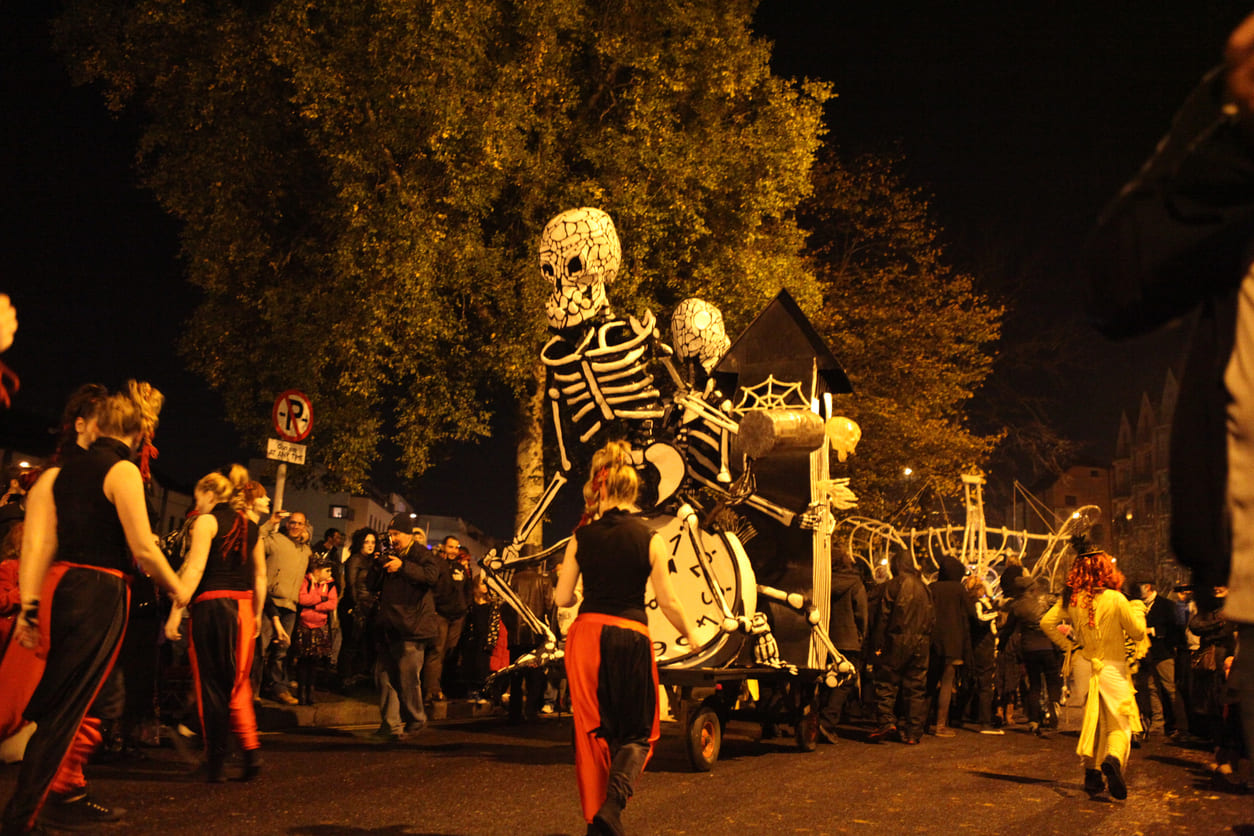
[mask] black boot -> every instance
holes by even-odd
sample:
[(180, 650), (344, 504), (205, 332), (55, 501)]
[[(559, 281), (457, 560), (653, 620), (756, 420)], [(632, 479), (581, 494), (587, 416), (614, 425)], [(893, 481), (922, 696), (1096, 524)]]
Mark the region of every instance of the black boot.
[(1123, 800), (1127, 798), (1127, 787), (1122, 772), (1122, 766), (1116, 757), (1108, 755), (1101, 765), (1101, 771), (1105, 777), (1107, 786), (1112, 797), (1118, 800)]
[(242, 752), (244, 767), (240, 780), (246, 782), (254, 780), (260, 773), (262, 765), (262, 761), (259, 749), (249, 749)]
[(1105, 790), (1105, 782), (1101, 770), (1097, 769), (1085, 769), (1084, 790), (1091, 795), (1099, 794)]
[(613, 753), (607, 784), (607, 798), (594, 817), (593, 824), (601, 828), (602, 832), (614, 836), (623, 836), (625, 831), (621, 822), (621, 814), (628, 800), (634, 792), (634, 786), (642, 771), (650, 750), (647, 744), (629, 743), (621, 746)]
[(595, 815), (589, 830), (602, 836), (626, 836), (621, 820), (622, 806), (617, 800), (608, 797), (604, 803)]
[(225, 783), (225, 753), (211, 753), (208, 757), (205, 766), (205, 778), (208, 783)]

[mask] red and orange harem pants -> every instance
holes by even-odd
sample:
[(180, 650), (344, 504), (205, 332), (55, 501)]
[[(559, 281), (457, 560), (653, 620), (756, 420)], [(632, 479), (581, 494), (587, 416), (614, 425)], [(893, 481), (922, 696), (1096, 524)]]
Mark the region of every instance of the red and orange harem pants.
[[(657, 697), (658, 675), (647, 626), (636, 621), (608, 615), (587, 613), (579, 615), (569, 630), (565, 648), (565, 660), (575, 727), (575, 756), (578, 787), (584, 819), (590, 823), (610, 792), (620, 797), (621, 804), (631, 795), (635, 778), (644, 767), (660, 734)], [(619, 761), (627, 761), (627, 768), (619, 768)]]
[(242, 750), (253, 750), (259, 747), (250, 675), (256, 642), (254, 637), (255, 621), (252, 591), (212, 591), (196, 596), (190, 607), (190, 655), (207, 757), (211, 764), (225, 759), (232, 732), (236, 736)]
[(54, 561), (43, 586), (40, 611), (41, 643), (37, 655), (44, 655), (44, 670), (24, 712), (25, 718), (38, 726), (28, 743), (15, 791), (3, 813), (4, 831), (19, 831), (31, 827), (50, 789), (64, 794), (86, 787), (81, 768), (101, 738), (99, 718), (87, 715), (114, 665), (127, 625), (129, 602), (129, 580), (119, 571)]

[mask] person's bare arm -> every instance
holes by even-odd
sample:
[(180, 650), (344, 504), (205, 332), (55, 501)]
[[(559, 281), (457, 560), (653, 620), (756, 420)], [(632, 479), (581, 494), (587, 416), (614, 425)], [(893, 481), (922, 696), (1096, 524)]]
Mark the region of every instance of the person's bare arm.
[(569, 607), (574, 605), (577, 600), (575, 592), (580, 573), (580, 569), (577, 559), (577, 541), (575, 537), (571, 537), (567, 545), (559, 571), (557, 587), (554, 594), (557, 607)]
[[(193, 591), (198, 587), (206, 566), (211, 543), (218, 530), (217, 519), (211, 514), (200, 514), (192, 525), (190, 547), (178, 574), (187, 590)], [(186, 607), (175, 604), (172, 608), (166, 624), (165, 631), (167, 638), (173, 641), (181, 638), (180, 629), (183, 613)]]
[(157, 540), (150, 527), (139, 469), (129, 461), (120, 461), (110, 469), (104, 481), (104, 495), (115, 506), (130, 549), (141, 569), (160, 586), (169, 592), (176, 605), (185, 607), (189, 601), (190, 595), (185, 585), (174, 571), (157, 545)]
[(264, 607), (268, 584), (264, 542), (259, 538), (253, 552), (254, 576), (253, 602), (255, 619), (254, 638), (260, 635)]
[(42, 473), (28, 493), (19, 567), (19, 585), (21, 608), (12, 636), (25, 647), (34, 649), (38, 643), (37, 613), (44, 580), (57, 550), (56, 511), (51, 489), (60, 469), (52, 468)]
[(661, 610), (668, 620), (686, 640), (690, 648), (697, 648), (694, 625), (690, 621), (682, 602), (678, 597), (671, 582), (668, 565), (669, 559), (660, 536), (654, 534), (650, 541), (649, 552), (651, 567), (650, 579), (655, 597)]

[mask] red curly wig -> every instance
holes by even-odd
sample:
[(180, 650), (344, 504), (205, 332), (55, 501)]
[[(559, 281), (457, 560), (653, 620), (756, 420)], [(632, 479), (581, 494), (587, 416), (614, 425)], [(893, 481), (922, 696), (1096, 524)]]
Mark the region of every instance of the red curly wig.
[(1089, 614), (1089, 627), (1095, 627), (1095, 606), (1094, 599), (1097, 594), (1106, 589), (1118, 590), (1122, 588), (1125, 578), (1116, 566), (1112, 557), (1104, 551), (1094, 549), (1079, 556), (1075, 559), (1067, 578), (1066, 585), (1071, 597), (1069, 602), (1073, 606), (1086, 608)]

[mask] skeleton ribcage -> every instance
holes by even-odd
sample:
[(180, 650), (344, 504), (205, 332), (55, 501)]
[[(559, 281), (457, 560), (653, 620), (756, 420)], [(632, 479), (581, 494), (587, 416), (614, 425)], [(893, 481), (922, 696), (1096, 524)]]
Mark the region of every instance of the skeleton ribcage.
[(588, 444), (610, 423), (619, 421), (642, 422), (663, 417), (662, 397), (649, 370), (655, 320), (650, 312), (641, 321), (633, 317), (627, 320), (616, 319), (588, 329), (577, 345), (561, 336), (552, 338), (541, 351), (541, 360), (550, 371), (548, 395), (556, 426), (569, 428), (580, 443)]

